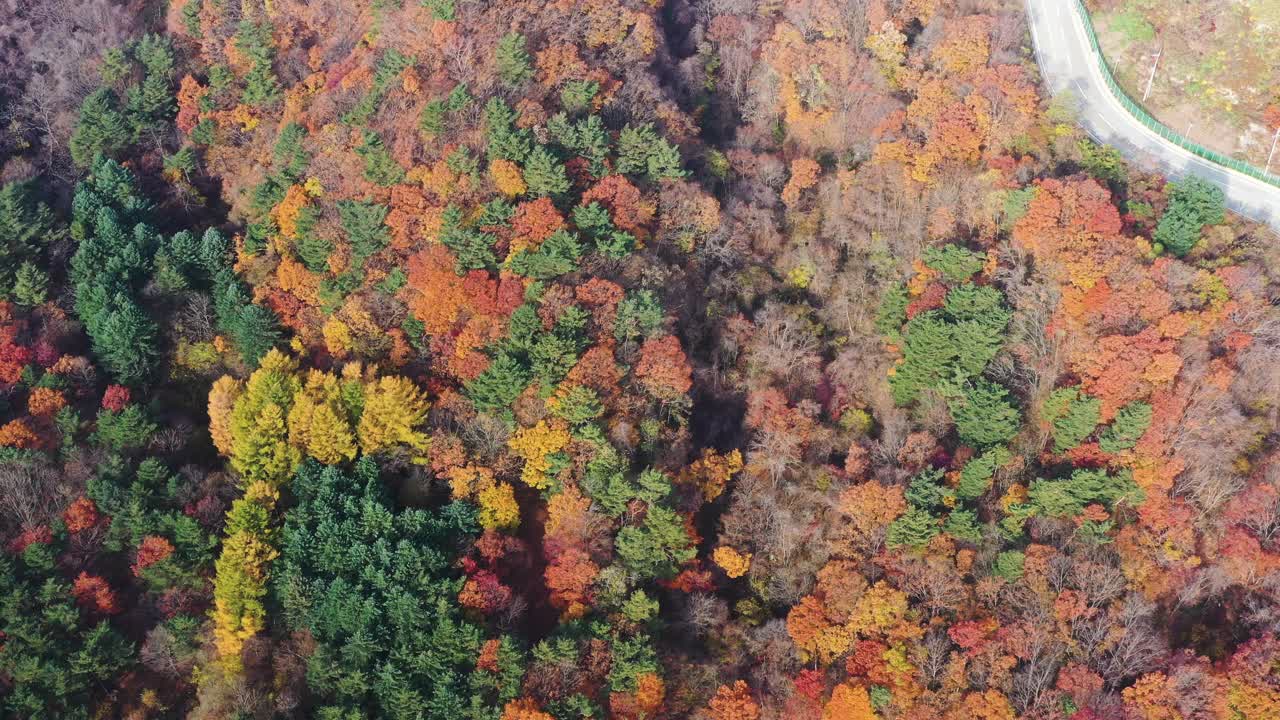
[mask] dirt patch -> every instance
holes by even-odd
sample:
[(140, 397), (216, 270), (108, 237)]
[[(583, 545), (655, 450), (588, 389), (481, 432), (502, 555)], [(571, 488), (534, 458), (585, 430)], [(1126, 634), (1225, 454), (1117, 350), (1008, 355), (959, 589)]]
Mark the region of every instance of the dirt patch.
[[(1122, 0), (1118, 2), (1088, 3), (1101, 46), (1119, 84), (1156, 118), (1175, 131), (1210, 149), (1264, 167), (1271, 147), (1272, 133), (1263, 118), (1269, 105), (1276, 104), (1280, 79), (1280, 54), (1267, 27), (1276, 11), (1274, 0), (1213, 0), (1195, 3), (1173, 3), (1148, 0)], [(1157, 53), (1160, 57), (1153, 80), (1151, 72)], [(1142, 101), (1150, 79), (1150, 94)]]

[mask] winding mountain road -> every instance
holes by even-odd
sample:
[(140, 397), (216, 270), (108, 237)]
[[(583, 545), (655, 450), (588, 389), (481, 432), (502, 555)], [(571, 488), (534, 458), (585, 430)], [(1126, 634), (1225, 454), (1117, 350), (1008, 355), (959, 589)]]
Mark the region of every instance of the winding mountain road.
[(1038, 61), (1047, 86), (1055, 95), (1068, 90), (1079, 99), (1078, 121), (1096, 140), (1118, 148), (1131, 162), (1163, 171), (1167, 176), (1177, 178), (1192, 172), (1224, 190), (1228, 207), (1245, 217), (1265, 223), (1280, 233), (1280, 188), (1201, 158), (1160, 136), (1129, 114), (1112, 93), (1104, 78), (1099, 58), (1090, 43), (1079, 7), (1073, 0), (1027, 0), (1030, 27)]

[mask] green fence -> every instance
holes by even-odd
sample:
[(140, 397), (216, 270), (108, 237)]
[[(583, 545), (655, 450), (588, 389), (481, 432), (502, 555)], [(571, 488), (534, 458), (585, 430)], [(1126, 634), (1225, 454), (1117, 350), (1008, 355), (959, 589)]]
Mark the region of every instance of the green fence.
[(1114, 95), (1125, 109), (1148, 128), (1167, 140), (1206, 160), (1276, 186), (1280, 186), (1280, 177), (1263, 171), (1255, 166), (1237, 159), (1225, 156), (1191, 141), (1162, 124), (1131, 99), (1115, 79), (1099, 43), (1087, 8), (1082, 0), (1074, 0), (1084, 20), (1084, 25), (1094, 51), (1100, 62), (1104, 79)]

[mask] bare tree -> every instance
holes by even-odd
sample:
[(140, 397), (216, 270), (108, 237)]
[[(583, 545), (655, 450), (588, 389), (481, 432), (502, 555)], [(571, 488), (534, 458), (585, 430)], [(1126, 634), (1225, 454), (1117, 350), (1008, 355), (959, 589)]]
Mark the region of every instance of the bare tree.
[(691, 629), (697, 637), (704, 637), (717, 630), (727, 622), (729, 618), (727, 603), (722, 599), (710, 593), (699, 592), (691, 595), (685, 605), (684, 612), (684, 624)]
[(1154, 605), (1132, 593), (1123, 603), (1114, 617), (1110, 618), (1112, 626), (1108, 631), (1108, 647), (1099, 657), (1095, 657), (1094, 667), (1108, 684), (1114, 688), (1152, 669), (1166, 652), (1166, 648), (1161, 639), (1163, 635), (1156, 630), (1153, 621)]
[(42, 464), (31, 464), (5, 463), (0, 465), (0, 514), (18, 529), (24, 529), (46, 524), (59, 512), (69, 498), (69, 489), (61, 483), (59, 474), (52, 468)]

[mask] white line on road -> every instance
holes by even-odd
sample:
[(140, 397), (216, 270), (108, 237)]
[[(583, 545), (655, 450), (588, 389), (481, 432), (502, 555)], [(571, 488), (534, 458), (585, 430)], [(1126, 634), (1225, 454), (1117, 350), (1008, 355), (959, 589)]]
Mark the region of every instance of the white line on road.
[[(1151, 155), (1172, 178), (1192, 171), (1222, 188), (1232, 209), (1252, 219), (1262, 216), (1276, 229), (1280, 229), (1280, 188), (1238, 171), (1206, 160), (1165, 138), (1136, 119), (1120, 102), (1106, 85), (1100, 59), (1088, 39), (1083, 22), (1073, 0), (1026, 0), (1032, 39), (1045, 83), (1051, 88), (1075, 87), (1079, 94), (1081, 120), (1100, 128), (1103, 124), (1112, 131), (1112, 142), (1119, 141), (1122, 152), (1131, 146)], [(1083, 78), (1077, 74), (1074, 60), (1077, 52), (1084, 61)], [(1112, 114), (1117, 118), (1118, 126), (1111, 121)], [(1088, 81), (1087, 90), (1081, 79)]]

